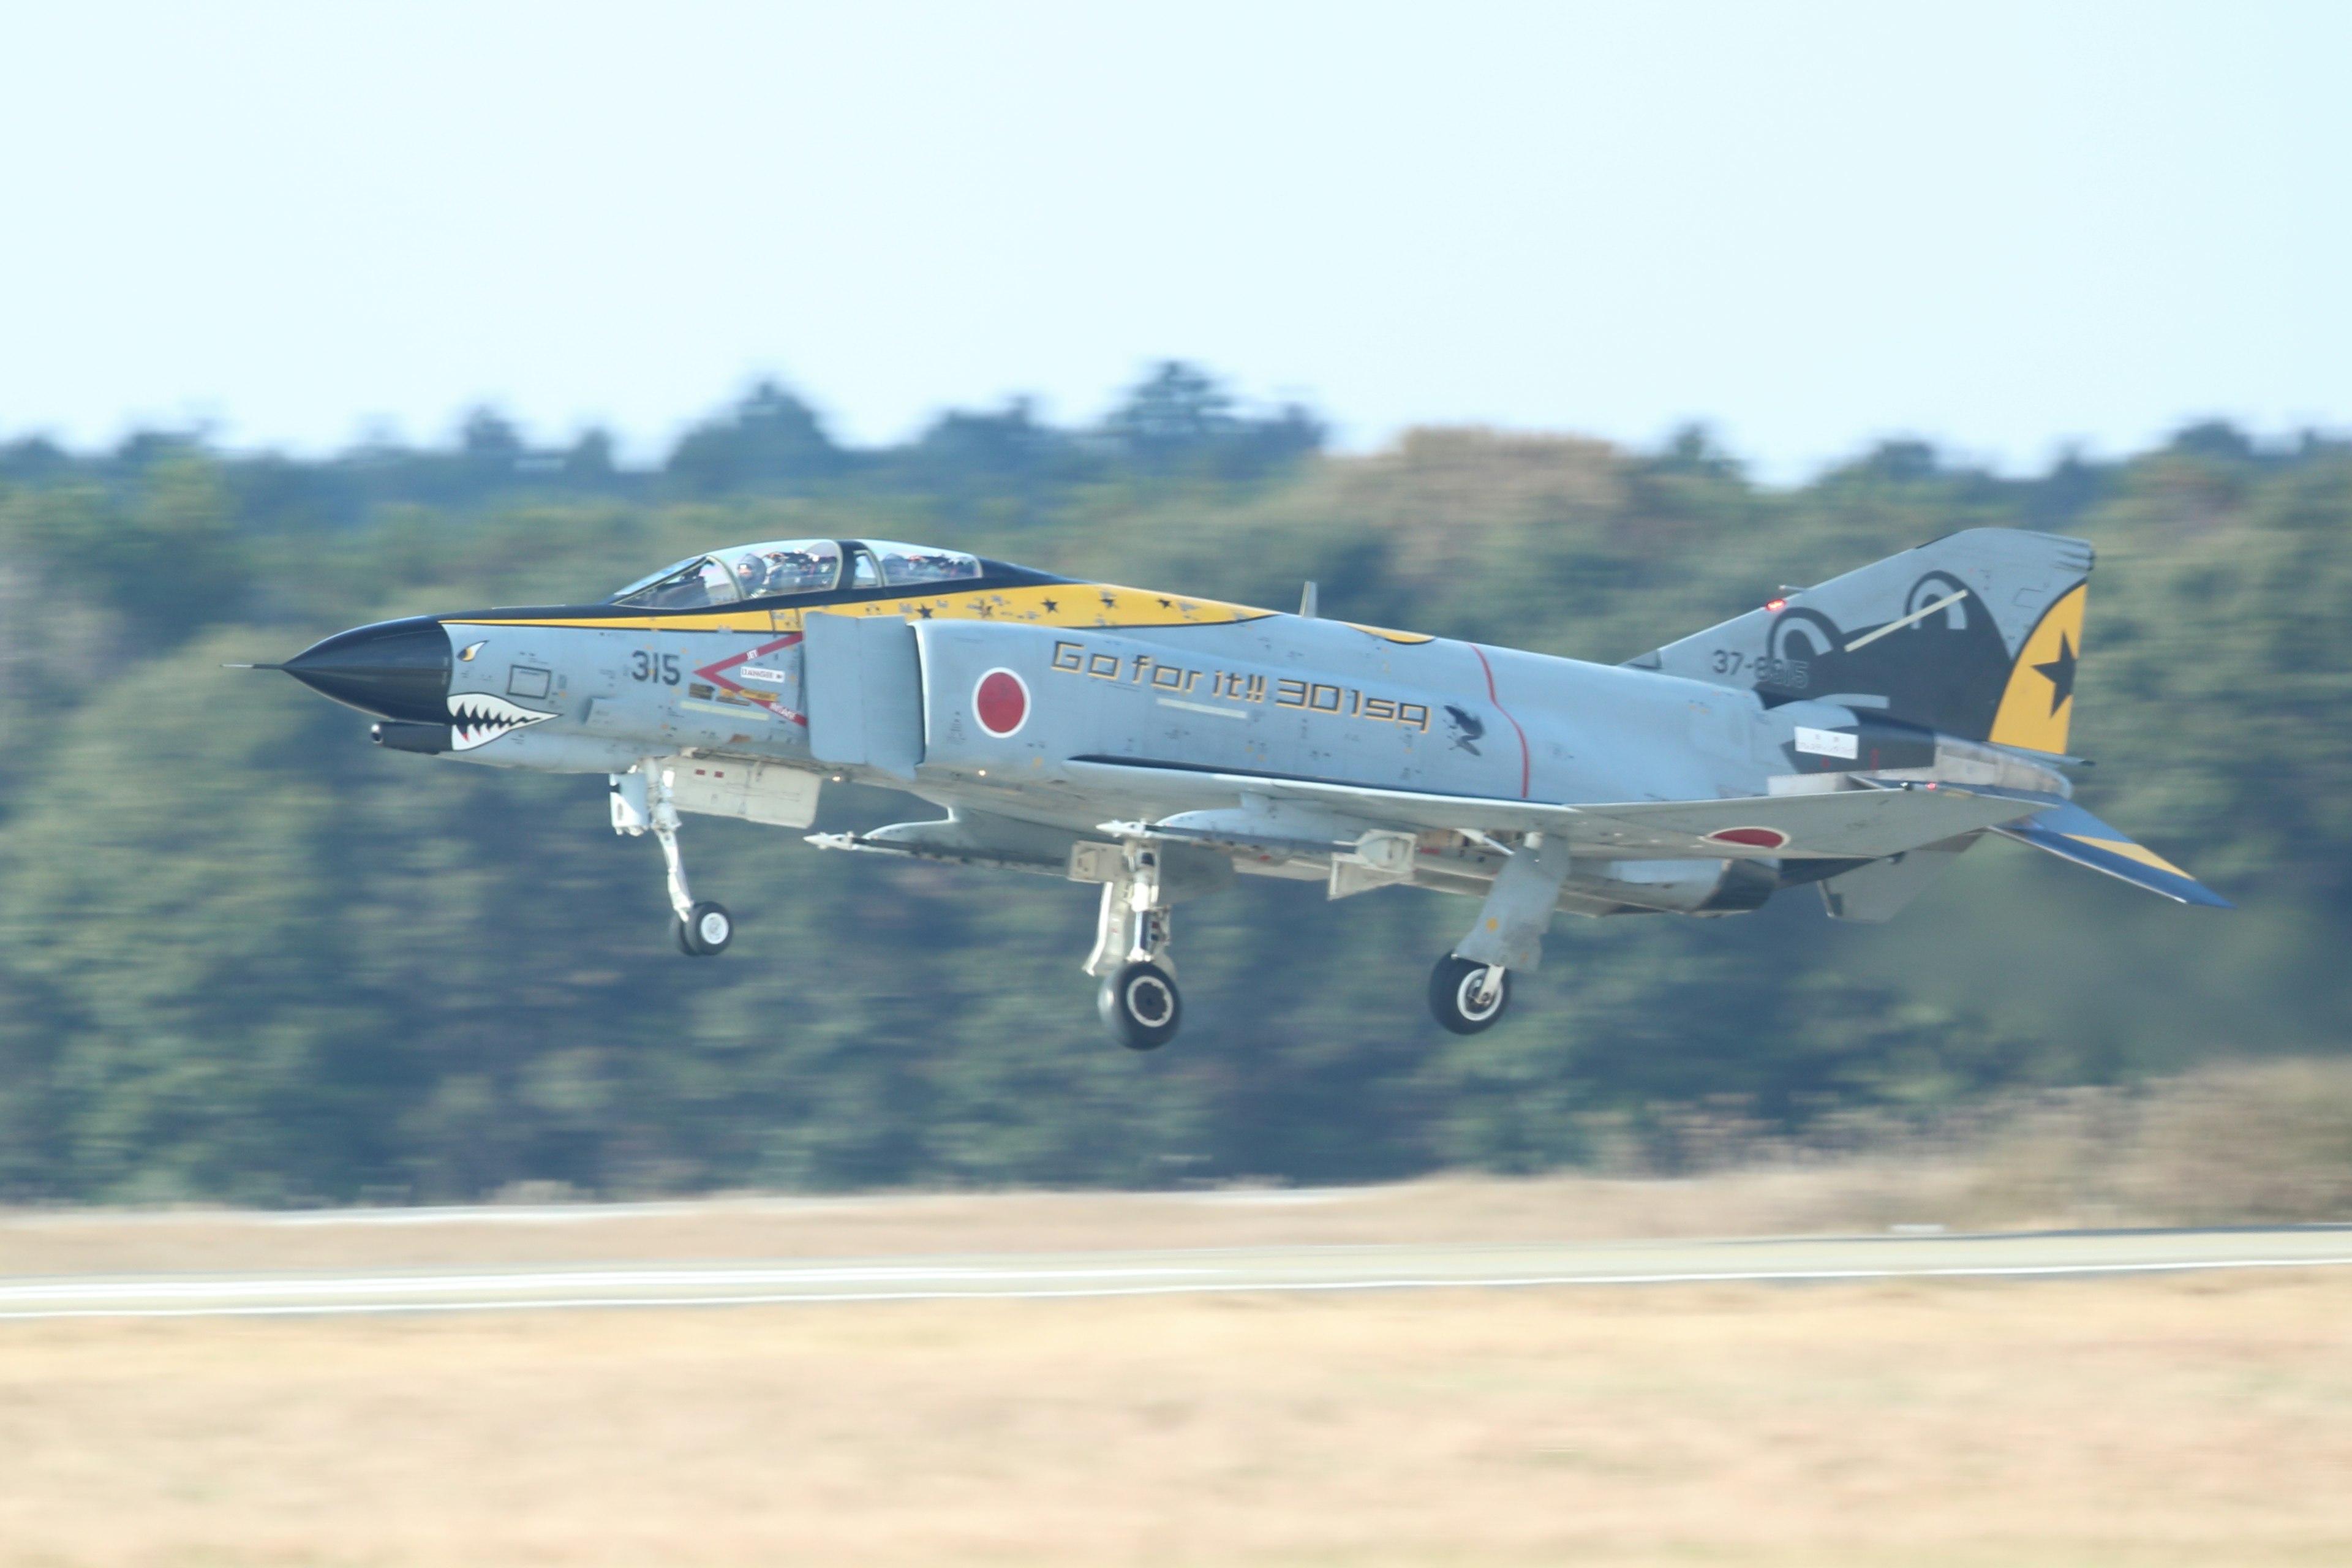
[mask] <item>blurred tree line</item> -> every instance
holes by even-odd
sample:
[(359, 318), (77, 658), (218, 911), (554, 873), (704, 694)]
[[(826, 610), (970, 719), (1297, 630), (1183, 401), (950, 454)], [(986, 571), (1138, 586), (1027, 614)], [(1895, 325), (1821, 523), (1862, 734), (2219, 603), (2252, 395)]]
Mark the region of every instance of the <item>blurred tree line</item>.
[[(1095, 428), (1050, 427), (1026, 405), (948, 415), (899, 447), (845, 448), (789, 390), (761, 384), (645, 470), (621, 468), (601, 435), (544, 450), (486, 411), (446, 449), (370, 445), (318, 462), (219, 452), (190, 436), (141, 435), (101, 455), (0, 446), (0, 1196), (72, 1199), (416, 1200), (468, 1197), (529, 1180), (620, 1194), (728, 1187), (1366, 1180), (1459, 1163), (1515, 1172), (1575, 1163), (1712, 1104), (1828, 1140), (1854, 1118), (1932, 1117), (1996, 1090), (2134, 1079), (2228, 1055), (2341, 1050), (2352, 924), (2352, 447), (2315, 437), (2273, 445), (2209, 424), (2128, 460), (2066, 457), (2039, 477), (2008, 479), (1892, 442), (1793, 489), (1759, 485), (1700, 428), (1650, 450), (1477, 429), (1419, 429), (1374, 456), (1330, 456), (1308, 411), (1248, 412), (1197, 368), (1167, 364)], [(1807, 889), (1739, 920), (1563, 920), (1505, 1026), (1460, 1041), (1423, 1018), (1422, 977), (1473, 906), (1404, 889), (1325, 905), (1319, 887), (1256, 881), (1178, 913), (1189, 1025), (1167, 1052), (1134, 1058), (1099, 1037), (1079, 962), (1090, 940), (1093, 888), (818, 852), (774, 829), (694, 818), (686, 836), (698, 887), (738, 910), (742, 934), (716, 963), (676, 954), (654, 847), (608, 833), (600, 779), (521, 776), (373, 749), (364, 717), (227, 660), (279, 658), (344, 626), (422, 611), (589, 599), (696, 548), (829, 532), (937, 542), (1078, 575), (1286, 607), (1313, 576), (1328, 615), (1613, 661), (1931, 536), (1979, 524), (2065, 531), (2100, 547), (2075, 726), (2086, 803), (2238, 900), (2231, 915), (2184, 910), (2005, 843), (1985, 844), (1890, 927), (1828, 923)], [(933, 815), (911, 798), (844, 788), (829, 795), (823, 828)]]

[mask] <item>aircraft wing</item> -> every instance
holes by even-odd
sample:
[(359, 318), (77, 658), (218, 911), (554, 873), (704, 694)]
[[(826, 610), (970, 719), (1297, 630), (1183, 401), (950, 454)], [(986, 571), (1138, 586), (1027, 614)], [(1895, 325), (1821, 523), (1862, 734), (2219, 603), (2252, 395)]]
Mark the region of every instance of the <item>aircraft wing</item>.
[(1538, 831), (1566, 837), (1572, 854), (1606, 853), (1610, 858), (1877, 858), (2026, 816), (2044, 803), (1975, 794), (1955, 787), (1870, 789), (1718, 800), (1568, 805), (1381, 789), (1319, 781), (1086, 760), (1069, 764), (1076, 776), (1160, 798), (1181, 798), (1202, 806), (1231, 805), (1244, 793), (1312, 803), (1378, 827), (1489, 832)]
[[(1574, 806), (1570, 827), (1571, 853), (1591, 845), (1627, 858), (1879, 858), (2014, 819), (2031, 809), (2015, 801), (1969, 794), (1945, 784), (1935, 788), (1846, 790), (1820, 794), (1690, 802), (1653, 802)], [(1776, 833), (1785, 837), (1778, 844), (1767, 841)]]

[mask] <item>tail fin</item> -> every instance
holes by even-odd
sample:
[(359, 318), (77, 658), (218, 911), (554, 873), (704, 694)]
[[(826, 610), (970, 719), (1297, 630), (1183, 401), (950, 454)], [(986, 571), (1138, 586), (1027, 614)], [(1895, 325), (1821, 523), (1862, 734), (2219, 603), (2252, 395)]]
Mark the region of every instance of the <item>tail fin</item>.
[(2065, 752), (2093, 551), (2083, 541), (2020, 530), (1977, 529), (1957, 532), (1806, 589), (1630, 661), (1629, 665), (1756, 691), (1768, 706), (1806, 699), (1840, 702), (1953, 735), (2058, 754)]

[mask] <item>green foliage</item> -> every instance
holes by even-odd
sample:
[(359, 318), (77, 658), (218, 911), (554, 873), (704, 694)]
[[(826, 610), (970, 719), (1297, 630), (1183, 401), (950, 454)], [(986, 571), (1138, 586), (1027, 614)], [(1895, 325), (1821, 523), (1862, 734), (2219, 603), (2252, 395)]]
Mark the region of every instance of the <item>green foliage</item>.
[[(2122, 465), (2067, 461), (2032, 481), (1953, 470), (1918, 446), (1888, 446), (1794, 491), (1757, 487), (1696, 429), (1647, 457), (1578, 439), (1426, 429), (1370, 458), (1321, 458), (1304, 415), (1250, 421), (1181, 367), (1156, 372), (1107, 430), (1082, 437), (1036, 425), (1026, 408), (948, 417), (907, 449), (836, 449), (804, 405), (774, 388), (688, 438), (661, 475), (620, 473), (593, 442), (546, 459), (544, 483), (509, 483), (534, 453), (487, 415), (451, 455), (358, 453), (316, 464), (221, 457), (170, 441), (84, 460), (26, 444), (0, 453), (0, 1191), (79, 1198), (457, 1198), (537, 1178), (593, 1190), (1366, 1179), (1459, 1163), (1518, 1172), (1594, 1159), (1595, 1127), (1674, 1126), (1678, 1107), (1721, 1103), (1787, 1130), (1847, 1113), (1928, 1117), (2011, 1088), (2121, 1080), (2237, 1051), (2334, 1048), (2348, 994), (2338, 952), (2351, 925), (2352, 452), (2318, 443), (2279, 454), (2206, 430)], [(1328, 905), (1317, 886), (1256, 882), (1177, 913), (1189, 1026), (1170, 1051), (1133, 1058), (1098, 1037), (1083, 974), (1094, 890), (1052, 880), (823, 855), (776, 830), (697, 818), (687, 833), (698, 885), (736, 908), (743, 931), (725, 960), (688, 963), (671, 948), (654, 848), (605, 832), (602, 780), (529, 777), (370, 748), (364, 718), (226, 660), (278, 658), (346, 625), (435, 609), (581, 601), (699, 547), (813, 532), (935, 541), (1073, 574), (1286, 607), (1314, 576), (1325, 614), (1613, 661), (1930, 536), (1981, 523), (2056, 527), (2098, 544), (2075, 744), (2098, 759), (2084, 802), (2239, 899), (2238, 915), (2188, 912), (2004, 844), (1981, 847), (1893, 927), (1836, 927), (1801, 889), (1739, 920), (1564, 921), (1503, 1028), (1457, 1041), (1423, 1018), (1422, 978), (1470, 906), (1402, 889)], [(827, 798), (827, 828), (931, 815), (908, 798), (843, 788)]]

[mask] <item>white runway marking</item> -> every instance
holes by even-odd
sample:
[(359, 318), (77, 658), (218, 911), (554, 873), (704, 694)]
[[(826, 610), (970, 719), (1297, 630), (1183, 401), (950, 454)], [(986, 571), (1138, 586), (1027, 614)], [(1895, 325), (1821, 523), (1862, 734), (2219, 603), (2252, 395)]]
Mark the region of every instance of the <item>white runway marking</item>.
[(412, 1274), (367, 1277), (254, 1277), (0, 1286), (0, 1303), (49, 1300), (237, 1299), (261, 1294), (324, 1298), (339, 1296), (461, 1294), (480, 1292), (548, 1289), (718, 1288), (792, 1283), (806, 1286), (925, 1280), (979, 1282), (1161, 1277), (1214, 1272), (1178, 1268), (1022, 1269), (862, 1267), (855, 1268), (711, 1268), (527, 1272), (503, 1274)]
[[(866, 1259), (792, 1265), (475, 1270), (25, 1280), (0, 1285), (0, 1321), (108, 1318), (254, 1317), (1005, 1300), (1047, 1300), (1209, 1294), (1741, 1284), (1831, 1284), (1903, 1279), (2048, 1279), (2352, 1266), (2340, 1227), (2263, 1232), (2137, 1232), (2011, 1237), (1915, 1237), (1529, 1247), (1348, 1247), (887, 1262)], [(1627, 1267), (1643, 1257), (1658, 1267)]]

